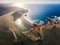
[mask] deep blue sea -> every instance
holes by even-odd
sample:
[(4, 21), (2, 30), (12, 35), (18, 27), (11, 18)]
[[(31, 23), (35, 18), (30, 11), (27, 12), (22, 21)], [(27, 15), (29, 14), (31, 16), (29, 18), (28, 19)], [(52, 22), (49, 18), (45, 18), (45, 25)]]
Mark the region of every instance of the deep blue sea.
[(29, 4), (25, 6), (27, 7), (26, 8), (30, 10), (29, 17), (33, 20), (34, 20), (35, 23), (39, 23), (41, 21), (45, 21), (43, 22), (47, 23), (46, 18), (51, 17), (49, 18), (54, 18), (55, 15), (55, 17), (58, 16), (56, 17), (60, 16), (60, 4)]

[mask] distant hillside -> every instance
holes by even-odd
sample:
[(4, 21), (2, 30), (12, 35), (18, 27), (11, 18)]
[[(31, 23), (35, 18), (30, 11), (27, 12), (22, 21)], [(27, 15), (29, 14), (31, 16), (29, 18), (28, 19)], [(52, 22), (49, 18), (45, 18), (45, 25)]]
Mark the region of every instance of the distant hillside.
[(14, 6), (13, 6), (9, 3), (0, 3), (0, 16), (12, 11), (13, 11), (17, 9), (22, 9)]

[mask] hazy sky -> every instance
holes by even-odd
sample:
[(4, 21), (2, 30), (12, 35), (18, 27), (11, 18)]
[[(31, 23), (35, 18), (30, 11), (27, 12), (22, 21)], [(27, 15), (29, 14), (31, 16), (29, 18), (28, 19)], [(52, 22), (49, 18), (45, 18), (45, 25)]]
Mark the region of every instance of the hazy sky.
[(29, 2), (27, 3), (31, 2), (35, 3), (33, 2), (38, 2), (45, 1), (43, 2), (48, 1), (49, 3), (49, 1), (53, 2), (51, 1), (60, 1), (60, 0), (0, 0), (0, 2), (8, 2), (6, 3), (18, 2), (22, 3), (26, 2), (24, 3)]

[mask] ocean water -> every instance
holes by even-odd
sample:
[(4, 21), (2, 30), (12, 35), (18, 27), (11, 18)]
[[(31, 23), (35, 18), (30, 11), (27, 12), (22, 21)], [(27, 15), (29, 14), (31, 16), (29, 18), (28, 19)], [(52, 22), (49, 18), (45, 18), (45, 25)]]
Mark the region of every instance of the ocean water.
[(60, 15), (60, 4), (28, 4), (27, 3), (26, 8), (30, 11), (28, 16), (36, 23), (39, 23), (40, 21), (44, 21), (46, 25), (47, 21), (46, 19), (49, 17), (49, 18), (53, 18), (57, 16), (58, 18)]

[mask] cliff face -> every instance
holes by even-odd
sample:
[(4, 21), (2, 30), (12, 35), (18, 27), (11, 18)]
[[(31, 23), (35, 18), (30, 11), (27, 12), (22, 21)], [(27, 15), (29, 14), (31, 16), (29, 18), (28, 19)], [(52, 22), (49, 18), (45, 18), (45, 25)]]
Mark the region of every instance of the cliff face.
[(53, 28), (48, 31), (49, 32), (44, 35), (43, 45), (60, 45), (60, 28), (56, 27)]
[[(49, 29), (47, 30), (47, 29), (44, 29), (43, 32), (44, 34), (43, 35), (44, 35), (44, 40), (43, 41), (33, 41), (27, 38), (23, 34), (20, 33), (20, 37), (19, 38), (20, 40), (17, 42), (18, 45), (20, 45), (20, 44), (22, 45), (23, 44), (23, 45), (42, 45), (43, 44), (43, 45), (60, 45), (60, 28), (58, 28), (58, 26), (57, 27), (53, 27), (52, 29)], [(14, 40), (14, 37), (11, 31), (9, 31), (9, 29), (8, 29), (10, 27), (10, 28), (13, 28), (13, 30), (17, 31), (16, 27), (14, 26), (15, 24), (13, 23), (13, 17), (10, 15), (9, 16), (5, 15), (4, 16), (0, 18), (0, 20), (1, 22), (0, 22), (0, 44), (4, 45), (5, 44), (7, 45), (14, 42), (12, 40)], [(4, 28), (1, 28), (1, 26), (4, 27)], [(7, 28), (5, 29), (5, 28)], [(6, 32), (6, 31), (8, 31)], [(11, 42), (10, 41), (11, 40)], [(3, 44), (3, 43), (5, 43)], [(19, 32), (19, 31), (18, 31)]]
[[(0, 45), (9, 45), (11, 43), (12, 45), (14, 38), (13, 33), (9, 30), (9, 26), (7, 25), (10, 25), (8, 21), (11, 20), (9, 18), (11, 17), (9, 16), (6, 17), (5, 15), (1, 17), (0, 18)], [(10, 21), (10, 23), (11, 23), (11, 22)]]
[[(11, 44), (12, 45), (13, 43), (13, 41), (15, 38), (11, 31), (8, 29), (11, 28), (15, 31), (17, 32), (17, 30), (19, 34), (20, 33), (19, 36), (21, 37), (16, 36), (19, 38), (16, 44), (15, 42), (15, 45), (21, 45), (19, 44), (24, 45), (43, 45), (41, 44), (46, 45), (60, 45), (60, 28), (59, 24), (50, 29), (46, 29), (46, 27), (43, 31), (44, 38), (42, 42), (41, 40), (39, 41), (33, 41), (27, 38), (25, 37), (27, 36), (25, 36), (21, 33), (19, 32), (13, 21), (14, 20), (12, 16), (8, 14), (8, 15), (9, 16), (5, 15), (0, 18), (1, 23), (0, 21), (0, 44), (2, 45), (6, 44), (4, 45), (10, 45)], [(48, 26), (47, 25), (47, 27), (48, 27)]]

